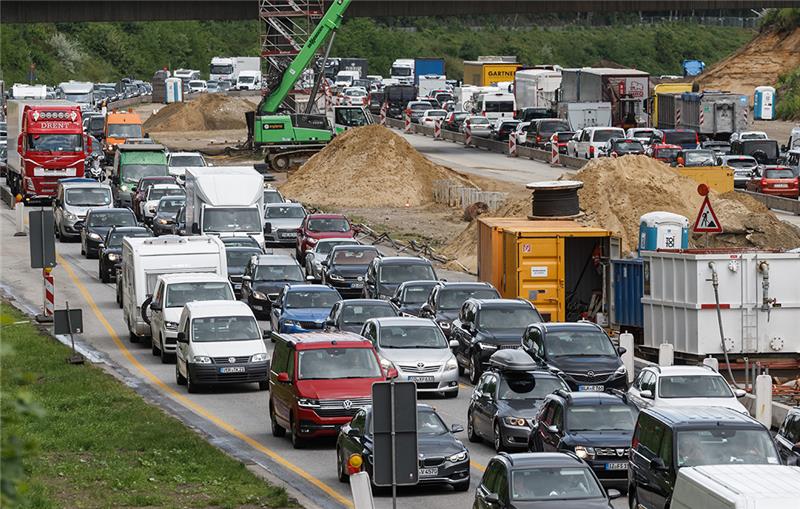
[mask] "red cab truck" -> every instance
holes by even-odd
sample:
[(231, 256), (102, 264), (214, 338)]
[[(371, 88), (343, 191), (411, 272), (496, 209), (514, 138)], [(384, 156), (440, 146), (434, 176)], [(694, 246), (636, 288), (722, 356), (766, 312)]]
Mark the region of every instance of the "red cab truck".
[(47, 100), (9, 100), (7, 107), (8, 137), (10, 147), (8, 151), (8, 184), (14, 195), (21, 194), (26, 202), (34, 200), (49, 199), (55, 195), (58, 180), (67, 177), (84, 177), (84, 161), (91, 149), (83, 132), (80, 106), (72, 102)]

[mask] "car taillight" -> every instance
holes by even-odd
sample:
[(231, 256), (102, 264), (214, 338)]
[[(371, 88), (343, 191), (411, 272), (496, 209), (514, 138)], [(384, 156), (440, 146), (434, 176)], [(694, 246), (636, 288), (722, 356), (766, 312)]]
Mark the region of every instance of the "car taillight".
[(482, 111), (482, 116), (486, 117), (486, 111)]
[(518, 112), (514, 111), (512, 117), (512, 118), (516, 119), (517, 117), (517, 113)]
[(539, 143), (541, 142), (541, 137), (542, 136), (538, 135), (536, 137), (536, 142)]
[(590, 156), (594, 156), (595, 151), (595, 147), (591, 145), (589, 147), (589, 154)]
[(767, 187), (767, 180), (766, 178), (762, 178), (761, 181), (761, 186), (763, 187)]

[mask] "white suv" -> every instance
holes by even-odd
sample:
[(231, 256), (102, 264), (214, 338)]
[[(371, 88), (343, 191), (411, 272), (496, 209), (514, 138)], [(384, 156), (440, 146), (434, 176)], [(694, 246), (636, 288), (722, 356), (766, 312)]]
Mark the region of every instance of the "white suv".
[(648, 366), (641, 371), (627, 393), (628, 399), (639, 409), (670, 406), (725, 407), (749, 415), (748, 410), (737, 400), (745, 396), (745, 391), (732, 388), (724, 377), (709, 367), (705, 366)]
[(605, 146), (606, 142), (612, 138), (625, 138), (625, 132), (622, 128), (606, 127), (585, 127), (576, 133), (567, 145), (567, 151), (569, 156), (588, 159), (596, 158), (601, 155), (601, 149)]

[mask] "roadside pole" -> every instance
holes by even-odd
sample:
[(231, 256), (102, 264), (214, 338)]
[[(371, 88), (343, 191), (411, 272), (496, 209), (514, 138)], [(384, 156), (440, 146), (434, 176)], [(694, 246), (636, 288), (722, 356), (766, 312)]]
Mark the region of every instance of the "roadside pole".
[(550, 163), (553, 165), (560, 165), (560, 155), (559, 151), (557, 134), (553, 134), (550, 139), (551, 150), (551, 154)]
[(465, 122), (465, 146), (467, 147), (471, 147), (472, 145), (472, 137), (471, 124), (469, 120), (468, 120), (466, 121)]
[(417, 439), (416, 384), (412, 382), (397, 382), (393, 379), (388, 382), (379, 382), (372, 385), (374, 449), (373, 483), (377, 486), (392, 486), (392, 508), (396, 509), (397, 486), (414, 485), (418, 484), (419, 462), (417, 454)]
[(384, 126), (386, 125), (387, 109), (388, 105), (387, 102), (384, 102), (381, 107), (380, 114), (380, 125)]
[(54, 279), (52, 273), (52, 269), (56, 264), (54, 233), (54, 220), (52, 210), (43, 209), (29, 212), (29, 218), (30, 230), (29, 241), (31, 269), (41, 268), (43, 281), (43, 300), (42, 313), (36, 316), (36, 320), (42, 323), (53, 321), (54, 305)]
[(24, 218), (25, 212), (25, 206), (21, 195), (17, 194), (15, 197), (15, 206), (14, 204), (16, 230), (13, 236), (26, 236), (27, 234), (25, 230)]

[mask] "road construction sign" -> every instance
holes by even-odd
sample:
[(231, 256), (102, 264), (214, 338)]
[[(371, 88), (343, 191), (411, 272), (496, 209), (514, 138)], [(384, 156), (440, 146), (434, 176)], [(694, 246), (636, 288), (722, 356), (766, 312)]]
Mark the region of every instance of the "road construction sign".
[(721, 225), (712, 207), (708, 196), (704, 196), (704, 200), (694, 225), (693, 230), (696, 233), (721, 233), (723, 230)]

